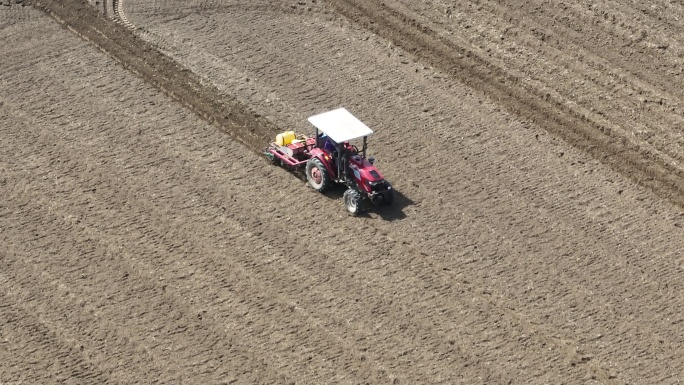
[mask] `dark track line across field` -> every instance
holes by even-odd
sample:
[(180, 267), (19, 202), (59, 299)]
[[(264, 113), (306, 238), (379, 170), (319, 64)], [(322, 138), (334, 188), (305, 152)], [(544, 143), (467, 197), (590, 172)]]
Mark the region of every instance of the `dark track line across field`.
[(552, 134), (561, 138), (573, 146), (580, 149), (663, 198), (680, 207), (684, 207), (684, 173), (649, 150), (632, 145), (608, 128), (552, 98), (544, 92), (510, 74), (504, 69), (481, 57), (469, 47), (442, 37), (425, 25), (396, 9), (389, 6), (383, 1), (369, 0), (327, 0), (326, 4), (354, 23), (375, 33), (414, 55), (418, 59), (448, 74), (457, 80), (478, 90), (513, 113), (542, 127)]
[[(132, 32), (133, 25), (125, 22), (121, 25), (115, 21), (101, 16), (96, 9), (86, 2), (45, 0), (27, 2), (31, 5), (45, 12), (66, 27), (94, 45), (113, 58), (123, 66), (189, 108), (199, 116), (213, 124), (250, 149), (258, 152), (277, 130), (273, 124), (233, 98), (220, 92), (212, 85), (206, 84), (197, 76), (143, 41)], [(120, 0), (115, 3), (115, 13), (119, 19), (124, 18)]]
[[(447, 73), (455, 79), (476, 89), (522, 118), (531, 121), (652, 191), (657, 195), (680, 207), (684, 207), (684, 176), (682, 171), (671, 165), (649, 150), (628, 143), (608, 128), (552, 98), (533, 86), (524, 82), (482, 57), (468, 47), (441, 37), (427, 26), (378, 1), (330, 0), (326, 3), (349, 20), (391, 41), (417, 58)], [(123, 65), (185, 105), (208, 121), (216, 125), (254, 151), (258, 151), (278, 129), (275, 124), (252, 112), (244, 105), (210, 85), (205, 85), (200, 78), (150, 46), (133, 33), (135, 26), (127, 21), (121, 0), (113, 2), (115, 18), (123, 25), (99, 16), (95, 8), (72, 1), (58, 2), (48, 0), (33, 3), (63, 24), (107, 53)]]

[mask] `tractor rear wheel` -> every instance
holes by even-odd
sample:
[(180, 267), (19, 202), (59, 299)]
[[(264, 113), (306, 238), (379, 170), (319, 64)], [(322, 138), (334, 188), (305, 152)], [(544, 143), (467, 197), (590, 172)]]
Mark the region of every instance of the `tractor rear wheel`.
[(306, 169), (306, 175), (308, 183), (316, 190), (322, 193), (329, 189), (331, 185), (331, 180), (328, 171), (321, 161), (317, 158), (312, 158), (307, 162)]
[(344, 193), (343, 198), (345, 207), (351, 215), (358, 215), (362, 210), (362, 198), (360, 193), (354, 189), (347, 189)]

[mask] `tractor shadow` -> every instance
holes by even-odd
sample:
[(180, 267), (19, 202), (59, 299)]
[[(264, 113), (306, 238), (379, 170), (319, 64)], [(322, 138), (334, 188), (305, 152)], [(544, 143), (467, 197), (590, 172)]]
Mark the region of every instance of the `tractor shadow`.
[(404, 220), (407, 216), (404, 211), (404, 209), (415, 204), (415, 202), (396, 189), (394, 191), (394, 201), (391, 206), (377, 205), (372, 206), (369, 211), (374, 212), (383, 220), (388, 221)]
[[(414, 204), (415, 202), (403, 194), (398, 190), (394, 189), (394, 196), (395, 200), (391, 206), (386, 206), (381, 204), (375, 205), (369, 202), (365, 202), (366, 206), (366, 210), (362, 213), (357, 216), (359, 217), (372, 219), (371, 214), (376, 214), (381, 219), (385, 221), (395, 221), (405, 219), (407, 216), (404, 211), (405, 208)], [(343, 197), (346, 187), (342, 185), (335, 184), (327, 191), (322, 195), (331, 200), (336, 201), (343, 207)], [(304, 177), (304, 182), (306, 182), (306, 177)]]

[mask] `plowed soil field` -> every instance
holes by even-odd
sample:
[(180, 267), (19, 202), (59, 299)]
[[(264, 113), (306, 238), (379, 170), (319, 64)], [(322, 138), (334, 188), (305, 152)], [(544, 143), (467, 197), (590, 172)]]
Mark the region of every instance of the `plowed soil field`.
[[(0, 7), (0, 384), (334, 384), (671, 384), (684, 382), (684, 40), (684, 4), (676, 1), (585, 1), (301, 0), (130, 0), (100, 3), (72, 0), (6, 1)], [(306, 117), (343, 105), (376, 131), (369, 142), (378, 167), (398, 190), (397, 203), (353, 218), (342, 207), (340, 189), (321, 196), (295, 175), (268, 163), (260, 152), (281, 130), (311, 133)]]

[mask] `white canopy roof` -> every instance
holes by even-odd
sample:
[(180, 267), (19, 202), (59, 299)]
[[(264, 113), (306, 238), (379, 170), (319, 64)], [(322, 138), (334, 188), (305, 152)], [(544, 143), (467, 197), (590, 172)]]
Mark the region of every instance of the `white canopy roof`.
[(340, 143), (369, 135), (373, 133), (373, 131), (343, 107), (338, 109), (323, 113), (308, 118), (309, 122), (326, 134), (335, 142)]

